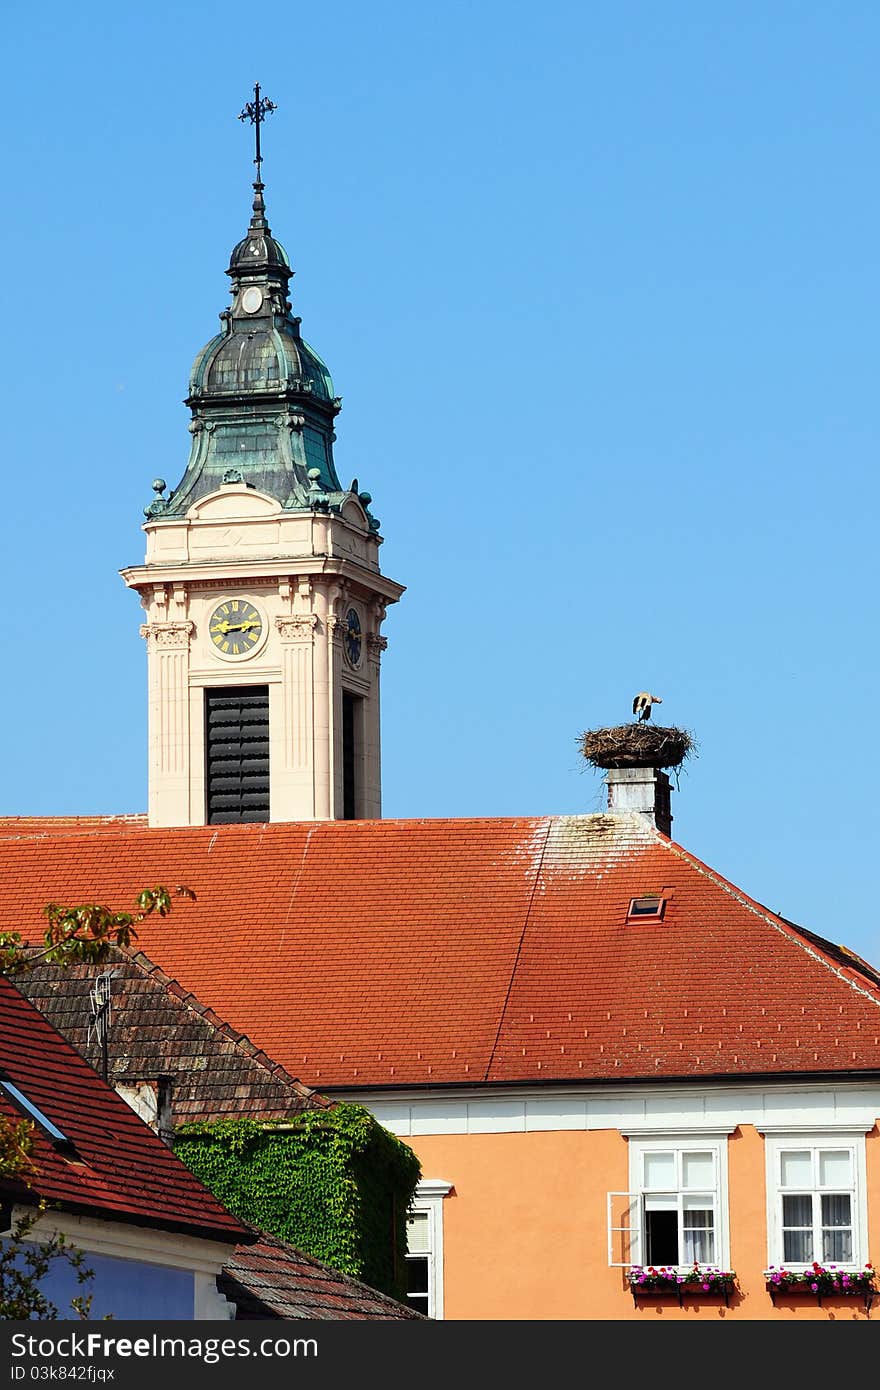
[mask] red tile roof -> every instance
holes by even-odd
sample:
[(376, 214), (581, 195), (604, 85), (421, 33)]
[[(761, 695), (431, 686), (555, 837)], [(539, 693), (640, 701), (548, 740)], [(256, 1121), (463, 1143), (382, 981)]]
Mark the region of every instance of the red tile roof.
[(263, 1233), (259, 1242), (251, 1246), (239, 1248), (226, 1264), (218, 1282), (219, 1291), (237, 1305), (236, 1319), (285, 1319), (358, 1320), (423, 1319), (423, 1315), (352, 1278), (336, 1271), (273, 1236)]
[[(8, 980), (0, 977), (0, 1077), (11, 1082), (73, 1146), (58, 1145), (37, 1123), (33, 1128), (35, 1173), (30, 1173), (30, 1191), (14, 1177), (1, 1180), (0, 1189), (24, 1202), (38, 1196), (69, 1209), (113, 1220), (152, 1226), (234, 1244), (252, 1242), (254, 1234), (224, 1208), (43, 1017)], [(0, 1087), (0, 1112), (9, 1119), (29, 1118)]]
[[(196, 903), (181, 901), (169, 918), (144, 922), (139, 944), (173, 976), (300, 1079), (317, 1088), (530, 1081), (603, 1080), (880, 1070), (880, 983), (858, 960), (764, 909), (680, 847), (634, 817), (594, 816), (527, 819), (368, 821), (195, 827), (167, 830), (123, 827), (76, 833), (45, 828), (0, 839), (0, 872), (7, 887), (0, 905), (0, 925), (38, 934), (43, 903), (99, 901), (121, 908), (146, 886), (185, 884), (197, 893)], [(630, 899), (657, 892), (668, 898), (663, 920), (627, 920)]]

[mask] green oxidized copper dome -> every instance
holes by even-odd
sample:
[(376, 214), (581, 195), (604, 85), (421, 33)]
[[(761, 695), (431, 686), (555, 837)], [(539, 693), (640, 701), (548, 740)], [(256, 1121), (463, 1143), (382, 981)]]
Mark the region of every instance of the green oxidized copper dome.
[(266, 219), (262, 182), (255, 182), (253, 212), (246, 236), (234, 246), (227, 273), (232, 281), (232, 306), (221, 314), (221, 330), (195, 357), (187, 401), (193, 417), (189, 427), (193, 437), (190, 458), (182, 480), (167, 499), (159, 496), (145, 512), (152, 519), (182, 516), (196, 500), (230, 481), (243, 482), (277, 498), (286, 509), (336, 508), (347, 494), (341, 490), (333, 459), (334, 422), (340, 407), (327, 366), (300, 335), (300, 320), (292, 314), (287, 290), (293, 274), (284, 248), (272, 235)]
[(279, 324), (249, 325), (249, 331), (218, 334), (195, 358), (190, 381), (190, 397), (227, 395), (231, 392), (277, 391), (292, 383), (300, 384), (326, 403), (334, 400), (332, 379), (326, 365), (298, 334), (296, 322), (288, 319)]

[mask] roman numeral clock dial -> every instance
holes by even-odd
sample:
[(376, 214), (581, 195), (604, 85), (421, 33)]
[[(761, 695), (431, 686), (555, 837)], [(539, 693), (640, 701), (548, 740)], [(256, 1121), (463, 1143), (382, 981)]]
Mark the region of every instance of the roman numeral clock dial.
[(246, 657), (257, 648), (263, 635), (263, 620), (258, 610), (250, 601), (242, 599), (230, 599), (218, 605), (211, 614), (209, 621), (209, 634), (212, 645), (224, 657), (234, 658)]

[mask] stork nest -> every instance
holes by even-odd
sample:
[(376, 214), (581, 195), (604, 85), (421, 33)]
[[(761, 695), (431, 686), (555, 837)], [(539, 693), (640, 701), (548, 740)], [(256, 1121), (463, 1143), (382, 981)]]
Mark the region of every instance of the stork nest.
[(677, 728), (654, 725), (645, 721), (614, 727), (586, 731), (578, 742), (585, 760), (595, 767), (603, 769), (634, 767), (677, 767), (696, 749), (694, 739), (687, 731)]

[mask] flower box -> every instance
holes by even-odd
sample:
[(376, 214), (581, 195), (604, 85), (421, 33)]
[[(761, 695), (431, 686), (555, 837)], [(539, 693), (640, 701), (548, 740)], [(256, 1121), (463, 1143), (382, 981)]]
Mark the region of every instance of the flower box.
[(765, 1273), (766, 1286), (775, 1305), (778, 1296), (803, 1294), (816, 1297), (820, 1304), (824, 1298), (833, 1298), (857, 1296), (864, 1300), (868, 1312), (874, 1296), (878, 1291), (876, 1274), (872, 1265), (868, 1263), (860, 1270), (845, 1269), (835, 1265), (822, 1265), (817, 1261), (807, 1268), (790, 1269), (784, 1266), (771, 1266)]
[(726, 1271), (713, 1266), (702, 1266), (695, 1264), (692, 1268), (684, 1270), (678, 1267), (631, 1266), (628, 1275), (628, 1282), (635, 1301), (640, 1295), (655, 1294), (674, 1296), (681, 1305), (685, 1296), (704, 1296), (713, 1294), (723, 1296), (726, 1305), (736, 1285), (735, 1271)]

